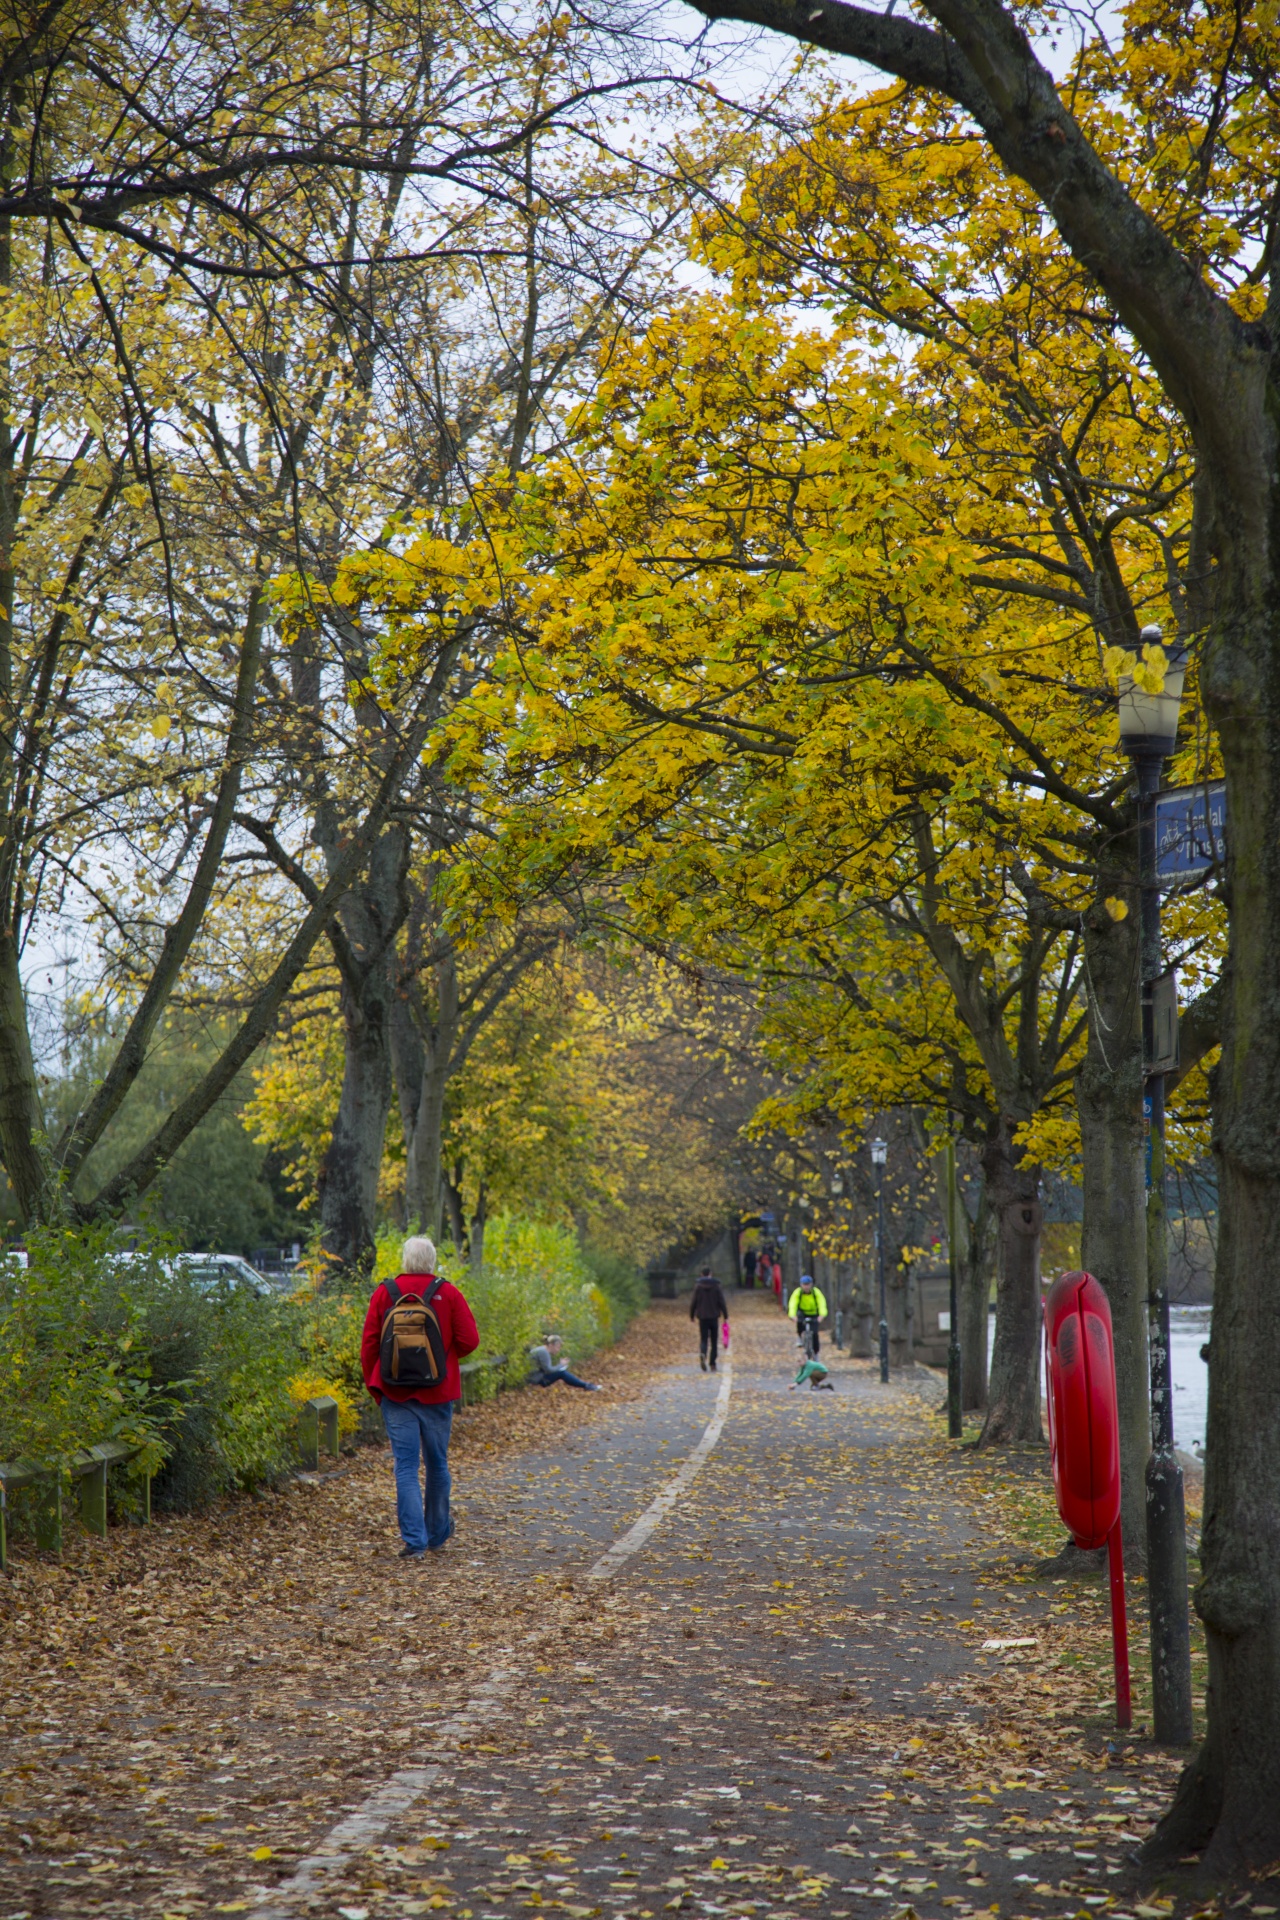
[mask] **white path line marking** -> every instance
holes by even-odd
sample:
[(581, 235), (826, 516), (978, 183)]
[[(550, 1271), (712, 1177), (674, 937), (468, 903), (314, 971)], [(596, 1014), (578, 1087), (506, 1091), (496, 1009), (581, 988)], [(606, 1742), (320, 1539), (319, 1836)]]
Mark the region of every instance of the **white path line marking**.
[[(275, 1887), (255, 1890), (260, 1904), (252, 1911), (251, 1920), (293, 1920), (293, 1908), (318, 1905), (325, 1896), (327, 1877), (347, 1864), (353, 1854), (375, 1843), (389, 1827), (437, 1785), (446, 1771), (443, 1761), (397, 1771), (322, 1839), (317, 1850), (300, 1862), (291, 1878)], [(724, 1425), (732, 1387), (732, 1365), (726, 1361), (713, 1415), (693, 1451), (631, 1528), (598, 1559), (586, 1576), (590, 1581), (608, 1579), (639, 1551), (697, 1476), (717, 1443)], [(464, 1708), (432, 1733), (436, 1747), (454, 1748), (500, 1714), (517, 1685), (517, 1672), (501, 1667), (473, 1693)]]
[(698, 1443), (681, 1467), (629, 1530), (604, 1553), (585, 1576), (591, 1580), (608, 1579), (631, 1557), (644, 1546), (661, 1522), (698, 1475), (718, 1440), (726, 1418), (732, 1384), (732, 1366), (726, 1361), (713, 1416)]
[[(346, 1865), (352, 1855), (376, 1842), (387, 1829), (440, 1781), (446, 1770), (443, 1760), (426, 1766), (404, 1768), (391, 1775), (364, 1803), (323, 1837), (316, 1851), (302, 1860), (289, 1880), (269, 1889), (257, 1889), (258, 1904), (250, 1920), (290, 1920), (294, 1905), (316, 1905), (325, 1892), (325, 1877)], [(475, 1691), (462, 1710), (431, 1733), (437, 1748), (454, 1748), (499, 1715), (515, 1687), (517, 1675), (513, 1668), (501, 1667)]]

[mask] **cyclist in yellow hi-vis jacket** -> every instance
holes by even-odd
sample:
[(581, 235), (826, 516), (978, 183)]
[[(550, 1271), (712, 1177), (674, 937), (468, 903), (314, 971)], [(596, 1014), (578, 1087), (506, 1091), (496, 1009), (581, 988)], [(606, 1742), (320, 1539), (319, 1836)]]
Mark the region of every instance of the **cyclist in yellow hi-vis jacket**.
[[(796, 1323), (797, 1336), (806, 1346), (806, 1351), (816, 1358), (819, 1349), (818, 1330), (820, 1322), (827, 1317), (828, 1309), (826, 1297), (808, 1274), (801, 1276), (800, 1285), (792, 1292), (786, 1310)], [(811, 1336), (806, 1343), (806, 1333)]]

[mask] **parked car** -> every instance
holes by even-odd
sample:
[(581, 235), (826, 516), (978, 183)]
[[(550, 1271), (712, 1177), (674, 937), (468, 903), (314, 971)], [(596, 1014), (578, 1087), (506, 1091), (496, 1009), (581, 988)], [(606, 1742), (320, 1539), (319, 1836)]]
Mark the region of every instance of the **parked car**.
[(192, 1278), (201, 1291), (211, 1292), (220, 1288), (249, 1290), (258, 1298), (267, 1298), (277, 1291), (265, 1277), (240, 1256), (214, 1253), (184, 1253), (177, 1257), (176, 1265)]

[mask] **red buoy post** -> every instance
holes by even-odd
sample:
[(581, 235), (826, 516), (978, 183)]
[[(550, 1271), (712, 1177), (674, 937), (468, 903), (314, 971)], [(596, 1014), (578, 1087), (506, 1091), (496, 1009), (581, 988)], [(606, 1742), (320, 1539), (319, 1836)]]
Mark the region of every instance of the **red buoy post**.
[(1093, 1275), (1079, 1271), (1059, 1277), (1044, 1302), (1049, 1424), (1053, 1481), (1059, 1514), (1079, 1548), (1108, 1547), (1118, 1727), (1128, 1729), (1132, 1721), (1120, 1509), (1121, 1499), (1118, 1403), (1111, 1315), (1105, 1292)]

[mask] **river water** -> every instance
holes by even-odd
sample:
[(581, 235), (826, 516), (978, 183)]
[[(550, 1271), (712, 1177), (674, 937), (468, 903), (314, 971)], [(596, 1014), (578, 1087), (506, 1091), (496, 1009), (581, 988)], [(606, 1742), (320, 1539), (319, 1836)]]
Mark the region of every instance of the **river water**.
[(1207, 1365), (1200, 1357), (1200, 1348), (1209, 1340), (1212, 1306), (1198, 1306), (1172, 1306), (1171, 1311), (1171, 1354), (1174, 1394), (1173, 1410), (1175, 1443), (1179, 1449), (1199, 1455), (1203, 1453), (1207, 1412)]
[[(1212, 1308), (1208, 1305), (1196, 1306), (1172, 1306), (1171, 1311), (1171, 1354), (1174, 1394), (1174, 1440), (1178, 1450), (1198, 1455), (1203, 1453), (1207, 1412), (1207, 1366), (1200, 1356), (1200, 1349), (1209, 1339)], [(992, 1314), (989, 1323), (989, 1352), (994, 1339), (994, 1318)], [(1042, 1395), (1046, 1386), (1042, 1377)]]

